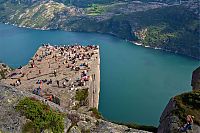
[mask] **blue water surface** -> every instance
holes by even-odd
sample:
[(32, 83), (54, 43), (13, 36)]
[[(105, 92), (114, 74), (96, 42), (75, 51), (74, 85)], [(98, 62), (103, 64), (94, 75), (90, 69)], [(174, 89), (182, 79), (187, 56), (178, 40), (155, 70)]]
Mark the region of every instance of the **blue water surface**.
[(191, 90), (191, 77), (192, 71), (200, 65), (199, 61), (187, 57), (152, 49), (137, 46), (125, 41), (109, 35), (98, 34), (94, 33), (83, 33), (59, 31), (46, 31), (26, 29), (3, 24), (0, 24), (0, 60), (13, 67), (16, 67), (27, 64), (38, 48), (44, 43), (49, 43), (58, 45), (79, 43), (83, 45), (91, 44), (100, 45), (101, 65), (101, 86), (99, 110), (105, 118), (111, 121), (124, 122), (135, 122), (141, 124), (145, 124), (157, 126), (159, 122), (160, 115), (171, 97), (177, 94)]

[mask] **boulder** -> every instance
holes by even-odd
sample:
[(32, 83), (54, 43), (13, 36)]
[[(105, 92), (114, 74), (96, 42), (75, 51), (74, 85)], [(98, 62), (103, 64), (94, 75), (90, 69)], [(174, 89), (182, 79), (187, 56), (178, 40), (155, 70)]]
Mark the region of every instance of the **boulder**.
[(195, 90), (200, 90), (200, 67), (197, 68), (197, 69), (193, 71), (192, 78), (191, 85), (194, 91)]

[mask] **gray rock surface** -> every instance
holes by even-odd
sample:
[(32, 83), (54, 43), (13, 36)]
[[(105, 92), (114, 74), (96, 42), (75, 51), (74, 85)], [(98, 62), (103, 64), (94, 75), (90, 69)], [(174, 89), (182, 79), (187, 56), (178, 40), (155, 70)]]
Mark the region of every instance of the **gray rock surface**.
[[(44, 103), (50, 105), (50, 107), (59, 111), (68, 114), (65, 118), (65, 127), (64, 132), (77, 133), (85, 132), (98, 133), (148, 133), (147, 131), (143, 131), (129, 128), (125, 126), (115, 124), (104, 120), (98, 119), (95, 118), (85, 114), (81, 114), (76, 111), (73, 110), (69, 111), (51, 102), (48, 101)], [(21, 91), (18, 90), (13, 87), (1, 84), (0, 85), (0, 108), (1, 112), (0, 119), (0, 131), (4, 132), (15, 133), (21, 133), (23, 125), (26, 123), (27, 119), (15, 110), (15, 107), (19, 101), (25, 97), (33, 97), (43, 102), (44, 102), (44, 99), (36, 95), (31, 94), (27, 92)], [(49, 130), (45, 130), (46, 133)]]
[[(160, 118), (160, 123), (158, 129), (158, 133), (176, 133), (180, 132), (178, 130), (182, 125), (180, 124), (181, 122), (178, 116), (177, 116), (172, 112), (178, 108), (176, 104), (176, 100), (175, 102), (174, 98), (171, 98), (169, 102), (163, 112)], [(192, 77), (192, 79), (191, 84), (194, 90), (200, 89), (200, 67), (199, 67), (193, 72)], [(194, 123), (192, 126), (192, 130), (188, 130), (188, 133), (200, 133), (200, 126)]]
[(193, 90), (200, 90), (200, 67), (197, 68), (197, 69), (193, 71), (192, 77), (192, 81), (191, 84), (193, 88)]
[(5, 64), (4, 63), (0, 63), (0, 79), (5, 78), (6, 75), (10, 72), (11, 72), (11, 68)]
[[(180, 133), (178, 129), (182, 126), (180, 123), (180, 118), (179, 120), (178, 116), (174, 115), (172, 112), (176, 109), (177, 109), (176, 103), (174, 99), (172, 98), (167, 105), (162, 114), (160, 118), (160, 123), (158, 128), (158, 132), (156, 133)], [(192, 130), (188, 130), (188, 133), (200, 133), (200, 126), (194, 124), (192, 127)]]

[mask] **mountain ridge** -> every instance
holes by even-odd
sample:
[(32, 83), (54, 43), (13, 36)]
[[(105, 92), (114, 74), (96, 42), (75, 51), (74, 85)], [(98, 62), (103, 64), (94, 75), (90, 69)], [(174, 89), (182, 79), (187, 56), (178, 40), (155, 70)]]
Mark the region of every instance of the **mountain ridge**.
[[(131, 1), (119, 3), (120, 2), (105, 5), (95, 4), (88, 6), (90, 7), (82, 8), (71, 5), (66, 5), (62, 3), (51, 1), (36, 2), (32, 5), (19, 4), (15, 4), (8, 2), (4, 2), (0, 4), (0, 22), (12, 24), (23, 27), (46, 30), (60, 30), (82, 32), (93, 32), (109, 34), (113, 35), (117, 37), (131, 41), (142, 43), (142, 46), (153, 48), (189, 56), (200, 60), (199, 29), (199, 23), (198, 1), (194, 0), (181, 4), (170, 4), (164, 3)], [(141, 37), (141, 33), (147, 28), (144, 38)]]

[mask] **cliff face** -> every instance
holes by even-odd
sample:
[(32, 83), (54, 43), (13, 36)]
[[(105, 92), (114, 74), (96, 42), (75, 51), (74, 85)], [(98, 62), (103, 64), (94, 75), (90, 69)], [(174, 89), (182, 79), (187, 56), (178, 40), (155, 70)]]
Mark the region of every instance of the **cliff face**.
[[(183, 125), (187, 123), (186, 122), (185, 120), (181, 120), (179, 116), (173, 112), (175, 112), (176, 111), (181, 109), (177, 106), (177, 105), (175, 100), (172, 98), (167, 105), (162, 114), (160, 118), (160, 123), (158, 129), (158, 133), (180, 133), (178, 129), (183, 126)], [(188, 133), (199, 133), (200, 131), (200, 126), (196, 124), (195, 123), (192, 127), (192, 130), (188, 130)]]
[(192, 79), (191, 85), (193, 88), (193, 90), (200, 90), (200, 67), (198, 67), (194, 72), (193, 70)]
[(178, 127), (178, 120), (179, 120), (177, 116), (176, 116), (171, 113), (176, 107), (175, 103), (172, 98), (167, 105), (160, 118), (160, 124), (158, 129), (158, 133), (171, 133), (175, 131), (173, 130), (177, 131)]
[(177, 130), (184, 125), (185, 123), (186, 125), (186, 116), (189, 115), (193, 115), (194, 117), (194, 123), (192, 126), (192, 130), (188, 130), (189, 133), (200, 133), (200, 105), (199, 107), (200, 99), (200, 67), (193, 72), (192, 79), (193, 92), (184, 93), (180, 95), (176, 96), (172, 98), (171, 99), (164, 110), (160, 118), (160, 124), (158, 128), (158, 133), (176, 133), (180, 132)]

